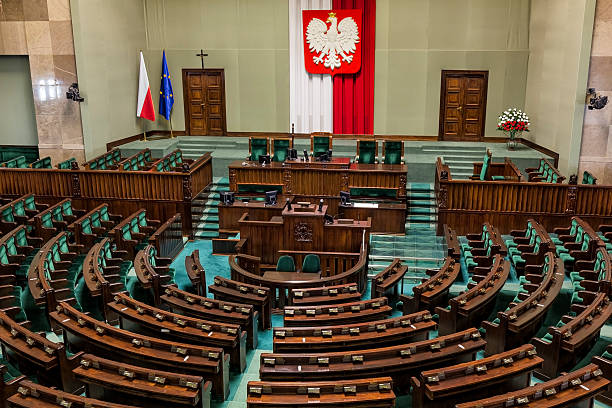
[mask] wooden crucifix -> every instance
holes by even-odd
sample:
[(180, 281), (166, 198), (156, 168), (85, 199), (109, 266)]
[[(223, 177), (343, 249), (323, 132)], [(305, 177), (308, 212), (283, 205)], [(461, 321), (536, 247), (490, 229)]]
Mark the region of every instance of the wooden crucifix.
[(204, 57), (208, 56), (208, 55), (206, 52), (205, 54), (202, 48), (200, 52), (200, 53), (195, 55), (201, 58), (201, 61), (202, 69), (204, 69)]

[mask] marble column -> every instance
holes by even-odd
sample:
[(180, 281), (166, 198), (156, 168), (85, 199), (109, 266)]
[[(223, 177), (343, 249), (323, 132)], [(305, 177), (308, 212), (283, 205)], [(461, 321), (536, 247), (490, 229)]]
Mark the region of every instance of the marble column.
[(602, 110), (587, 110), (585, 116), (579, 166), (579, 182), (581, 182), (583, 170), (587, 170), (598, 178), (598, 184), (612, 184), (612, 53), (612, 0), (598, 0), (597, 4), (593, 36), (588, 85), (589, 88), (595, 88), (598, 94), (609, 97), (609, 104)]
[(0, 55), (28, 55), (29, 59), (36, 118), (40, 157), (51, 156), (54, 164), (71, 157), (81, 161), (85, 159), (80, 109), (79, 104), (66, 99), (66, 92), (73, 82), (78, 82), (77, 75), (72, 26), (69, 0), (0, 0)]

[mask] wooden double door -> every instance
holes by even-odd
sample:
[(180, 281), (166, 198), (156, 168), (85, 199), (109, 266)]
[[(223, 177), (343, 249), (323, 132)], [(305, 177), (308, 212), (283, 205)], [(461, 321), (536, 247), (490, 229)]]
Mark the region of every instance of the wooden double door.
[(488, 80), (488, 71), (459, 71), (443, 70), (442, 73), (439, 139), (453, 141), (482, 141), (484, 137)]
[(184, 104), (186, 135), (226, 135), (226, 115), (224, 69), (183, 69), (182, 75), (183, 79)]

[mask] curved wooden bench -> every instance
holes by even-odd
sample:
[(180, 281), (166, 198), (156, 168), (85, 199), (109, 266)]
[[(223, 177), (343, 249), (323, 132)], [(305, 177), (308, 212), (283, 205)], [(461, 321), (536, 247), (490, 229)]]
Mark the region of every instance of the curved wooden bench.
[(377, 320), (382, 319), (391, 314), (392, 309), (388, 304), (387, 298), (382, 297), (368, 300), (334, 305), (306, 306), (289, 306), (284, 308), (284, 325), (288, 327), (310, 327), (336, 325)]
[(2, 345), (2, 351), (8, 361), (15, 363), (15, 364), (23, 374), (33, 374), (41, 381), (60, 386), (62, 382), (59, 367), (58, 355), (65, 352), (62, 344), (55, 343), (36, 333), (29, 330), (29, 322), (18, 323), (13, 320), (5, 312), (0, 312), (0, 342)]
[(64, 301), (68, 302), (73, 305), (77, 303), (74, 293), (74, 288), (68, 279), (69, 275), (68, 269), (72, 266), (72, 261), (78, 254), (70, 252), (66, 254), (69, 260), (63, 260), (59, 261), (55, 260), (52, 252), (54, 247), (58, 245), (60, 239), (69, 237), (67, 232), (61, 232), (46, 243), (35, 255), (30, 265), (28, 272), (28, 286), (34, 300), (38, 306), (46, 306), (48, 310), (54, 310), (59, 302)]
[(218, 322), (234, 324), (238, 324), (241, 328), (247, 332), (247, 343), (252, 349), (257, 349), (258, 331), (257, 332), (259, 314), (251, 305), (247, 305), (215, 300), (210, 298), (195, 295), (191, 293), (183, 291), (174, 286), (169, 286), (165, 288), (165, 294), (161, 296), (162, 305), (169, 307), (173, 312), (198, 318)]
[(132, 406), (107, 402), (75, 395), (66, 392), (51, 388), (45, 387), (27, 380), (20, 381), (17, 393), (10, 397), (7, 401), (9, 407), (14, 408), (55, 408), (59, 407), (82, 408), (88, 408), (92, 407), (99, 408), (137, 408)]
[(428, 310), (433, 313), (437, 307), (448, 303), (448, 295), (451, 285), (455, 282), (461, 271), (460, 263), (453, 258), (448, 256), (439, 270), (433, 269), (429, 269), (425, 272), (431, 277), (413, 288), (413, 296), (404, 295), (400, 295), (400, 299), (403, 303), (403, 314), (413, 313), (420, 310)]
[(392, 377), (398, 390), (405, 393), (410, 389), (409, 378), (424, 369), (444, 366), (450, 363), (473, 360), (477, 351), (483, 349), (486, 343), (481, 337), (477, 329), (471, 329), (428, 340), (381, 348), (338, 352), (286, 354), (276, 353), (261, 353), (260, 378), (264, 381), (320, 381), (375, 377), (383, 373)]
[(317, 305), (345, 303), (355, 301), (359, 301), (361, 298), (361, 294), (356, 283), (349, 283), (347, 284), (319, 287), (296, 289), (289, 290), (289, 301), (290, 305), (298, 306)]
[(500, 392), (510, 391), (529, 386), (532, 371), (542, 365), (543, 359), (537, 356), (534, 345), (523, 345), (521, 347), (478, 360), (422, 372), (417, 376), (411, 378), (412, 388), (412, 403), (414, 408), (452, 408), (459, 402), (473, 400), (475, 394), (481, 397), (488, 397)]
[(498, 254), (494, 258), (492, 267), (486, 276), (477, 275), (473, 275), (473, 280), (480, 280), (475, 284), (468, 284), (469, 290), (450, 300), (450, 309), (437, 307), (436, 312), (439, 316), (439, 334), (447, 334), (470, 327), (479, 327), (481, 323), (482, 319), (486, 318), (490, 312), (489, 305), (494, 302), (497, 294), (503, 286), (510, 272), (510, 263)]
[(78, 311), (66, 303), (61, 303), (54, 312), (49, 313), (50, 319), (63, 330), (64, 344), (69, 344), (72, 350), (84, 351), (111, 358), (120, 358), (131, 364), (173, 372), (195, 375), (200, 375), (207, 380), (211, 380), (213, 384), (213, 394), (217, 399), (225, 400), (229, 392), (229, 355), (225, 355), (223, 349), (174, 342), (146, 336), (134, 333), (106, 324)]
[(208, 290), (213, 295), (215, 299), (219, 300), (251, 305), (260, 313), (260, 328), (264, 330), (271, 328), (271, 321), (272, 309), (270, 300), (269, 289), (265, 287), (251, 285), (216, 276), (212, 285), (209, 285)]
[(563, 316), (562, 320), (565, 324), (560, 327), (549, 327), (548, 331), (552, 336), (552, 340), (548, 342), (537, 337), (532, 339), (540, 355), (545, 359), (544, 366), (537, 372), (546, 378), (553, 378), (560, 372), (576, 364), (592, 347), (599, 337), (600, 329), (612, 315), (612, 303), (605, 293), (581, 292), (580, 296), (585, 300), (584, 304), (572, 304), (572, 310), (576, 313), (576, 317)]
[(89, 397), (111, 402), (129, 401), (142, 406), (162, 408), (170, 406), (175, 407), (197, 407), (206, 408), (210, 407), (210, 394), (212, 385), (211, 381), (204, 381), (201, 376), (193, 376), (150, 369), (102, 358), (95, 355), (79, 352), (69, 359), (64, 359), (64, 363), (71, 372), (75, 380), (75, 386), (79, 387), (84, 385)]
[[(604, 391), (610, 382), (602, 376), (601, 370), (594, 364), (590, 364), (585, 367), (543, 383), (504, 394), (484, 399), (458, 404), (455, 408), (502, 408), (513, 406), (546, 408), (551, 407), (593, 406), (591, 398)], [(579, 404), (582, 400), (585, 404)]]
[(487, 354), (500, 353), (507, 349), (527, 343), (532, 336), (539, 330), (549, 310), (563, 286), (564, 276), (564, 267), (562, 261), (554, 256), (554, 252), (548, 252), (545, 259), (545, 264), (548, 271), (543, 274), (529, 274), (525, 275), (527, 283), (521, 286), (527, 293), (518, 293), (517, 297), (522, 301), (510, 304), (508, 310), (499, 312), (497, 316), (498, 322), (483, 321), (482, 325), (486, 330), (487, 345), (485, 350)]
[(251, 381), (247, 383), (247, 408), (284, 408), (290, 406), (321, 406), (369, 408), (390, 408), (395, 407), (395, 395), (392, 389), (393, 385), (391, 377), (382, 377), (359, 380), (345, 380), (330, 382), (273, 382)]
[(194, 288), (196, 289), (196, 293), (201, 296), (206, 296), (206, 272), (200, 262), (199, 255), (199, 250), (195, 249), (190, 255), (185, 257), (185, 268), (188, 276)]
[(401, 264), (401, 260), (398, 258), (393, 260), (393, 262), (383, 270), (377, 274), (372, 279), (372, 292), (371, 296), (374, 298), (386, 296), (387, 293), (390, 289), (392, 298), (396, 300), (399, 293), (397, 285), (402, 286), (402, 281), (404, 276), (408, 270), (407, 266)]
[(414, 341), (425, 340), (428, 336), (429, 331), (436, 329), (437, 325), (433, 320), (430, 312), (424, 311), (400, 317), (362, 323), (334, 326), (300, 327), (286, 327), (274, 328), (273, 341), (273, 349), (275, 353), (303, 352), (307, 346), (308, 352), (317, 352), (351, 350), (394, 345), (402, 343), (408, 340)]
[(222, 348), (231, 356), (230, 366), (242, 373), (246, 366), (246, 332), (240, 330), (240, 326), (236, 324), (219, 323), (180, 315), (157, 308), (138, 301), (132, 298), (126, 293), (120, 293), (115, 296), (113, 301), (108, 304), (109, 309), (119, 316), (120, 328), (156, 337), (161, 336), (166, 339), (188, 343)]

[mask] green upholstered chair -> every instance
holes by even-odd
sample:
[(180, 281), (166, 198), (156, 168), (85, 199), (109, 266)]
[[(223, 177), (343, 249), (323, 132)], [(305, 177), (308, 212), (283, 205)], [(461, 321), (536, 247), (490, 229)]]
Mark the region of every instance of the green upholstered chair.
[(301, 272), (304, 273), (316, 273), (320, 271), (320, 259), (317, 255), (313, 254), (309, 254), (305, 256), (305, 257), (302, 264), (302, 268)]
[(377, 159), (378, 151), (378, 144), (376, 140), (357, 140), (357, 154), (355, 158), (355, 162), (361, 164), (373, 164), (378, 163), (378, 157)]
[(311, 155), (314, 157), (318, 157), (332, 149), (333, 138), (331, 133), (327, 132), (315, 132), (311, 134)]
[(582, 184), (596, 185), (597, 178), (593, 176), (590, 172), (584, 170)]
[(480, 174), (480, 180), (482, 181), (486, 180), (487, 174), (488, 173), (491, 160), (491, 154), (489, 150), (488, 149), (484, 156), (483, 163)]
[(38, 160), (32, 163), (31, 164), (31, 168), (38, 169), (47, 169), (52, 168), (51, 162), (51, 158), (49, 157), (45, 157), (43, 158)]
[(71, 169), (72, 167), (72, 163), (77, 161), (76, 160), (73, 156), (72, 158), (66, 160), (62, 162), (61, 162), (57, 165), (58, 169)]
[(382, 163), (385, 164), (404, 164), (404, 141), (384, 141), (382, 148), (382, 156), (383, 154)]
[(279, 258), (277, 262), (276, 271), (285, 272), (295, 272), (295, 265), (293, 257), (292, 257), (288, 255), (284, 255)]
[(265, 155), (269, 154), (269, 138), (253, 137), (249, 137), (249, 160), (254, 161), (258, 161), (260, 155)]
[(272, 161), (277, 162), (283, 162), (287, 159), (288, 155), (288, 150), (293, 148), (292, 142), (290, 138), (277, 138), (272, 140), (272, 152), (271, 150), (272, 157)]

